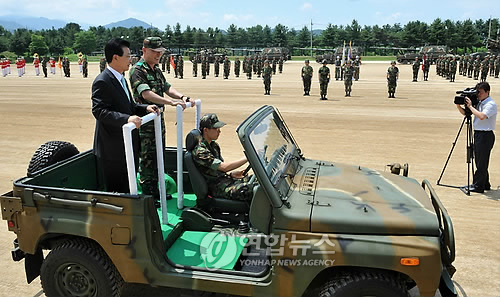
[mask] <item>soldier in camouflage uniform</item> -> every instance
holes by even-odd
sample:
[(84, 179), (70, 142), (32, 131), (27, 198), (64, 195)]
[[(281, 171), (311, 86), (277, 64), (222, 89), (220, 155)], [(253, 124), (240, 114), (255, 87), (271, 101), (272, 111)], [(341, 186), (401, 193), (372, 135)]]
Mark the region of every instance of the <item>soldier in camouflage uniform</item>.
[(201, 118), (199, 127), (203, 137), (192, 152), (193, 160), (196, 166), (206, 180), (208, 185), (208, 194), (212, 197), (223, 198), (250, 202), (253, 196), (253, 187), (249, 182), (251, 176), (243, 176), (244, 170), (235, 170), (248, 162), (245, 157), (231, 162), (224, 161), (222, 156), (220, 147), (216, 141), (219, 137), (220, 129), (226, 124), (218, 120), (217, 114), (206, 114)]
[(256, 61), (257, 67), (257, 77), (260, 77), (262, 73), (264, 65), (264, 62), (262, 57), (258, 57)]
[(228, 78), (230, 74), (230, 69), (231, 63), (228, 58), (227, 55), (224, 60), (223, 66), (224, 68), (224, 79), (228, 79)]
[(485, 82), (487, 78), (489, 70), (489, 57), (485, 57), (481, 64), (481, 77), (480, 82)]
[(197, 64), (197, 58), (195, 57), (192, 62), (193, 72), (193, 77), (197, 77), (198, 65), (197, 67), (198, 62)]
[(388, 98), (395, 98), (395, 94), (397, 83), (397, 82), (399, 75), (399, 70), (397, 66), (396, 68), (396, 61), (392, 61), (391, 63), (391, 67), (389, 67), (387, 71), (388, 91), (389, 95)]
[(455, 80), (456, 73), (457, 69), (457, 63), (455, 57), (453, 57), (449, 64), (449, 72), (450, 82), (454, 82)]
[(263, 95), (270, 95), (271, 86), (272, 70), (270, 66), (269, 65), (269, 61), (266, 60), (264, 63), (264, 66), (262, 74), (264, 86), (265, 86), (265, 94)]
[(206, 67), (206, 75), (209, 76), (210, 74), (210, 62), (208, 56), (206, 56), (206, 62), (207, 60)]
[(234, 64), (234, 72), (236, 77), (239, 77), (240, 71), (240, 63), (241, 65), (239, 58), (240, 57), (236, 57)]
[(257, 70), (259, 65), (259, 60), (258, 56), (255, 56), (251, 58), (253, 62), (253, 74), (257, 74)]
[(495, 57), (494, 56), (490, 56), (489, 63), (489, 69), (490, 73), (489, 75), (493, 77), (494, 75), (495, 59)]
[(247, 79), (251, 79), (252, 77), (252, 68), (253, 64), (252, 64), (253, 62), (251, 58), (248, 58), (247, 61), (246, 74), (247, 72)]
[(336, 57), (335, 66), (335, 76), (336, 80), (342, 79), (341, 78), (341, 70), (342, 64), (341, 66), (342, 60), (341, 62), (340, 56), (338, 56)]
[(247, 74), (245, 73), (247, 73), (248, 63), (248, 58), (249, 57), (245, 56), (243, 62), (243, 73)]
[(214, 63), (214, 76), (217, 77), (219, 76), (219, 72), (220, 64), (219, 57), (216, 57)]
[(178, 73), (180, 79), (183, 79), (183, 68), (184, 64), (183, 57), (181, 54), (179, 57), (178, 55), (177, 63)]
[(355, 71), (355, 69), (350, 60), (349, 59), (344, 67), (344, 77), (345, 93), (345, 97), (349, 97), (352, 95), (350, 95), (352, 88), (352, 81)]
[(359, 56), (356, 56), (355, 60), (353, 61), (354, 73), (353, 78), (357, 81), (359, 80), (360, 68), (361, 62)]
[(100, 60), (100, 72), (103, 72), (105, 70), (106, 66), (106, 60), (103, 56)]
[(175, 56), (173, 58), (173, 63), (175, 78), (178, 78), (178, 58), (179, 57)]
[(428, 81), (428, 77), (429, 73), (431, 60), (430, 60), (428, 56), (427, 55), (424, 61), (423, 68), (423, 77), (424, 81)]
[(499, 78), (500, 70), (500, 54), (495, 60), (494, 66), (495, 68), (495, 76), (494, 76), (495, 78)]
[(160, 63), (162, 64), (162, 72), (165, 72), (165, 67), (167, 62), (167, 58), (168, 56), (167, 52), (165, 52), (160, 59)]
[(418, 74), (420, 66), (420, 62), (418, 56), (415, 60), (415, 61), (412, 66), (413, 74), (413, 78), (412, 82), (417, 82), (418, 78)]
[(284, 60), (282, 56), (279, 58), (279, 65), (278, 63), (279, 68), (277, 69), (279, 69), (279, 73), (282, 73), (283, 69)]
[(207, 64), (208, 62), (206, 57), (204, 56), (202, 56), (201, 61), (202, 61), (201, 63), (202, 79), (206, 79), (207, 73)]
[[(132, 89), (133, 96), (135, 101), (142, 104), (155, 104), (162, 109), (161, 118), (161, 122), (163, 143), (165, 146), (165, 125), (163, 115), (163, 109), (165, 104), (173, 106), (181, 105), (184, 109), (186, 107), (184, 99), (187, 100), (190, 98), (183, 95), (171, 86), (166, 80), (159, 66), (159, 61), (161, 56), (165, 50), (162, 46), (162, 42), (160, 37), (147, 37), (143, 43), (143, 56), (130, 71), (130, 82)], [(139, 130), (141, 145), (139, 164), (140, 184), (142, 188), (143, 194), (152, 195), (156, 198), (159, 198), (155, 137), (154, 130), (154, 123), (150, 122), (142, 126)], [(174, 100), (163, 96), (166, 94)]]
[(468, 65), (468, 78), (473, 78), (474, 62), (473, 57), (471, 56), (469, 56)]
[(166, 70), (169, 75), (170, 73), (171, 59), (171, 55), (170, 54), (166, 56)]
[(303, 66), (301, 72), (301, 76), (303, 81), (304, 89), (304, 96), (309, 96), (310, 94), (311, 83), (313, 75), (313, 69), (309, 64), (309, 60), (305, 60), (305, 66)]
[(277, 59), (275, 56), (272, 61), (272, 68), (273, 74), (276, 74), (276, 69)]
[(478, 56), (475, 61), (474, 64), (474, 68), (473, 77), (476, 81), (478, 79), (480, 71), (481, 65), (481, 64), (479, 56)]
[(330, 80), (330, 70), (327, 66), (327, 61), (324, 59), (322, 62), (323, 66), (319, 69), (319, 73), (320, 91), (320, 96), (321, 94), (320, 100), (327, 100), (327, 92), (328, 84)]

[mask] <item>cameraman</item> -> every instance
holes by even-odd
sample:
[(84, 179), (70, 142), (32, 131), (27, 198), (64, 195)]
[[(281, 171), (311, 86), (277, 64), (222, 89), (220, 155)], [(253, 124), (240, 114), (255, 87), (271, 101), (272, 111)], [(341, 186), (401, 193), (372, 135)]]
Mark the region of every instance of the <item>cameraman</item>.
[[(495, 139), (494, 131), (496, 122), (497, 108), (496, 104), (489, 95), (490, 89), (490, 85), (486, 82), (481, 82), (476, 85), (475, 89), (477, 90), (479, 102), (476, 107), (472, 106), (472, 101), (468, 98), (465, 99), (466, 106), (475, 116), (473, 123), (474, 131), (474, 154), (476, 166), (476, 171), (473, 177), (473, 184), (471, 185), (469, 190), (472, 192), (482, 193), (486, 190), (490, 190), (491, 186), (489, 180), (489, 175), (488, 170), (490, 155)], [(461, 105), (457, 104), (457, 108), (462, 115), (466, 116), (466, 111)]]

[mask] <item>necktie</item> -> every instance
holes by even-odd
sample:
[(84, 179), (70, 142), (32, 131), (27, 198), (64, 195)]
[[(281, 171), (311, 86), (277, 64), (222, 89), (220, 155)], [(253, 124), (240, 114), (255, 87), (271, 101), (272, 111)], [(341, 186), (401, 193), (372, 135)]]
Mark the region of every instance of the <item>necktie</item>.
[(127, 97), (129, 100), (130, 102), (130, 97), (128, 89), (126, 85), (126, 82), (124, 77), (122, 76), (121, 80), (121, 84), (127, 96)]

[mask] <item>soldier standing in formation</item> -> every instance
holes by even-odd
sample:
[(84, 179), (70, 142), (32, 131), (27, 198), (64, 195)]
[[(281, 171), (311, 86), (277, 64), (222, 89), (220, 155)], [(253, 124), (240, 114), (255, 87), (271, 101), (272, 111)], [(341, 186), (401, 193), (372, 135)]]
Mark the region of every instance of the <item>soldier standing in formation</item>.
[(197, 56), (195, 56), (192, 61), (192, 65), (193, 69), (192, 68), (193, 76), (193, 77), (197, 77), (198, 66), (197, 65)]
[(482, 61), (481, 66), (481, 77), (480, 82), (485, 82), (487, 78), (489, 70), (489, 58), (488, 56)]
[(219, 76), (219, 70), (220, 64), (219, 57), (215, 57), (214, 66), (214, 76), (217, 77)]
[(413, 78), (412, 82), (417, 82), (418, 78), (418, 74), (420, 66), (420, 62), (418, 56), (417, 58), (416, 56), (415, 61), (412, 66), (413, 72)]
[(257, 57), (256, 62), (257, 73), (257, 77), (260, 77), (262, 73), (263, 67), (264, 62), (262, 57)]
[(345, 93), (345, 97), (349, 97), (352, 95), (350, 95), (352, 88), (352, 80), (355, 72), (355, 68), (351, 65), (351, 61), (349, 59), (344, 67), (344, 77)]
[(174, 57), (173, 58), (173, 63), (175, 78), (178, 78), (178, 57), (176, 56)]
[(166, 57), (166, 70), (169, 75), (170, 73), (171, 59), (171, 55), (169, 54), (167, 54)]
[(252, 77), (252, 65), (253, 67), (252, 61), (253, 63), (252, 59), (249, 58), (247, 61), (247, 68), (246, 66), (247, 74), (247, 79), (251, 79)]
[(184, 64), (183, 57), (181, 54), (179, 57), (178, 55), (177, 66), (178, 70), (178, 74), (180, 79), (183, 79), (183, 68)]
[(241, 64), (239, 59), (237, 56), (236, 59), (234, 63), (234, 72), (236, 77), (239, 77), (240, 71), (240, 64)]
[(327, 92), (328, 84), (330, 80), (330, 70), (327, 66), (327, 61), (324, 59), (322, 62), (323, 65), (319, 70), (320, 94), (321, 96), (320, 100), (327, 100)]
[(206, 57), (207, 61), (206, 68), (206, 75), (209, 76), (210, 74), (210, 62), (208, 57)]
[(397, 82), (399, 75), (399, 70), (397, 66), (396, 68), (396, 61), (392, 61), (390, 66), (387, 71), (388, 91), (389, 94), (388, 98), (395, 98), (395, 94), (397, 83)]
[(247, 74), (245, 73), (247, 73), (248, 62), (248, 58), (249, 57), (245, 56), (243, 62), (243, 73)]
[(495, 60), (494, 66), (495, 64), (495, 71), (494, 75), (495, 78), (499, 78), (500, 66), (500, 54)]
[(468, 78), (473, 78), (474, 62), (473, 57), (471, 56), (469, 56), (468, 63)]
[(455, 59), (455, 57), (453, 57), (451, 61), (449, 63), (449, 76), (450, 82), (454, 82), (455, 80), (456, 73), (457, 67), (457, 63)]
[(168, 55), (167, 52), (165, 52), (160, 59), (160, 63), (162, 64), (162, 72), (165, 72), (165, 70), (167, 62)]
[(56, 68), (55, 70), (56, 66), (55, 67), (56, 63), (55, 60), (52, 56), (49, 61), (50, 66), (50, 70), (53, 75), (57, 74), (56, 73)]
[(231, 62), (229, 60), (227, 56), (224, 59), (224, 65), (223, 63), (224, 71), (224, 79), (228, 79), (228, 78), (230, 74), (230, 70)]
[(207, 73), (207, 58), (204, 56), (202, 56), (201, 68), (202, 72), (202, 79), (206, 79)]
[(47, 78), (47, 65), (48, 61), (47, 57), (43, 57), (42, 62), (42, 69), (44, 74), (44, 78)]
[(495, 64), (495, 57), (493, 56), (491, 56), (489, 60), (490, 61), (489, 66), (490, 76), (494, 76)]
[(259, 65), (259, 61), (258, 56), (256, 56), (251, 58), (253, 62), (252, 65), (253, 63), (253, 74), (257, 74), (258, 69)]
[(82, 63), (82, 70), (83, 78), (87, 78), (88, 76), (88, 62), (86, 57), (84, 57)]
[(356, 56), (356, 57), (353, 63), (354, 71), (354, 78), (357, 82), (359, 80), (360, 68), (361, 62), (359, 56)]
[(303, 66), (301, 72), (301, 76), (303, 81), (304, 91), (304, 96), (309, 96), (310, 94), (311, 83), (313, 75), (313, 69), (309, 64), (309, 60), (305, 60), (305, 66)]
[(475, 61), (474, 64), (474, 69), (473, 76), (474, 80), (477, 80), (478, 79), (481, 66), (481, 63), (479, 59), (479, 56), (478, 56)]
[(100, 60), (100, 72), (103, 72), (105, 70), (106, 66), (106, 60), (103, 56)]
[(272, 70), (270, 66), (269, 65), (269, 61), (266, 60), (264, 63), (264, 66), (262, 75), (265, 88), (265, 94), (263, 95), (270, 95), (271, 86)]
[(272, 61), (272, 68), (273, 74), (276, 74), (276, 69), (277, 59), (275, 56)]
[(423, 63), (423, 73), (424, 81), (428, 81), (428, 77), (430, 68), (430, 62), (431, 62), (429, 57), (427, 55)]
[(39, 60), (38, 56), (36, 56), (33, 61), (34, 66), (35, 68), (35, 72), (36, 76), (39, 76), (40, 72), (40, 67), (39, 69), (40, 64), (40, 60)]
[(336, 80), (342, 79), (341, 78), (341, 66), (342, 60), (341, 62), (340, 56), (338, 56), (336, 57), (335, 66), (335, 76)]
[(283, 70), (283, 68), (284, 60), (282, 56), (279, 58), (279, 73), (281, 74)]

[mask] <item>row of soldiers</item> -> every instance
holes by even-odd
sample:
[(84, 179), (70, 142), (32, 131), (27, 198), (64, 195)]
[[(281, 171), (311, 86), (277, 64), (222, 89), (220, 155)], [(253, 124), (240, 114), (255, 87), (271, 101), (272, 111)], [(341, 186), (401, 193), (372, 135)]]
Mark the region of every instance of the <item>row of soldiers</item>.
[[(349, 59), (341, 68), (338, 72), (342, 74), (342, 78), (341, 78), (344, 82), (345, 93), (345, 97), (350, 97), (351, 95), (353, 78), (355, 77), (356, 69), (353, 63)], [(324, 59), (322, 62), (323, 66), (318, 71), (320, 87), (320, 100), (327, 100), (327, 93), (328, 85), (330, 82), (331, 76), (329, 67), (327, 65), (327, 61)], [(303, 66), (301, 72), (301, 76), (303, 81), (304, 89), (304, 96), (309, 96), (310, 94), (311, 83), (313, 74), (313, 68), (309, 64), (309, 60), (305, 60), (305, 66)], [(337, 75), (337, 66), (336, 68), (336, 77)], [(358, 75), (359, 73), (359, 67), (358, 69)]]
[[(338, 80), (344, 80), (345, 74), (344, 76), (344, 71), (346, 63), (343, 63), (341, 58), (339, 57), (341, 56), (337, 56), (335, 62), (335, 79)], [(359, 56), (357, 56), (353, 59), (348, 59), (348, 60), (351, 64), (354, 70), (353, 75), (354, 80), (357, 81), (359, 80), (361, 61)]]
[(445, 77), (451, 81), (454, 81), (457, 68), (457, 61), (458, 59), (458, 69), (459, 75), (477, 80), (480, 79), (481, 83), (487, 80), (488, 74), (492, 77), (498, 78), (500, 70), (500, 57), (491, 56), (487, 56), (481, 61), (480, 56), (475, 57), (462, 55), (461, 57), (457, 56), (443, 56), (438, 58), (436, 62), (436, 71), (438, 75)]

